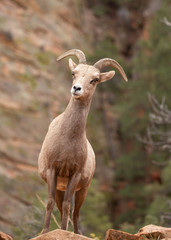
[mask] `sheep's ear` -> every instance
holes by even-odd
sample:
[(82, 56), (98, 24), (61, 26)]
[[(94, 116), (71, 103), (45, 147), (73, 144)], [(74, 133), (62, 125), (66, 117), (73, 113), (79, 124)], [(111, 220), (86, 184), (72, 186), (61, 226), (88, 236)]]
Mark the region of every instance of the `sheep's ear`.
[(100, 76), (100, 82), (104, 82), (110, 79), (115, 75), (115, 71), (108, 71), (110, 72), (101, 73)]
[(69, 59), (69, 67), (72, 72), (76, 67), (78, 65), (70, 58)]

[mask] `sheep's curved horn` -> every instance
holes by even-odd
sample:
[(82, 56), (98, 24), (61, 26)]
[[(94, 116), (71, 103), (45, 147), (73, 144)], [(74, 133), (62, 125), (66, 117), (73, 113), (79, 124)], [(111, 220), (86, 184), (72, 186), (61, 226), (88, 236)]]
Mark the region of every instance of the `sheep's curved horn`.
[(126, 82), (127, 81), (128, 81), (127, 77), (123, 69), (120, 64), (116, 61), (112, 59), (108, 58), (104, 58), (100, 60), (94, 64), (94, 67), (98, 68), (100, 70), (105, 67), (110, 66), (116, 68), (120, 73)]
[(70, 50), (66, 52), (57, 58), (57, 62), (58, 61), (66, 57), (71, 56), (76, 56), (78, 58), (79, 62), (79, 64), (86, 64), (86, 59), (85, 55), (81, 50), (77, 49), (73, 49), (71, 50)]

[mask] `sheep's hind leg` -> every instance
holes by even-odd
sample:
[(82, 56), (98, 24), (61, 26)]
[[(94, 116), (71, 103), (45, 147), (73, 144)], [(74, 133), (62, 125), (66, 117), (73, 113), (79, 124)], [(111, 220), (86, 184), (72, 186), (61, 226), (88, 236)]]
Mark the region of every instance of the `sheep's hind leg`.
[(77, 192), (75, 194), (75, 203), (73, 215), (74, 230), (74, 234), (75, 233), (79, 234), (80, 233), (79, 230), (79, 215), (80, 209), (84, 201), (87, 194), (88, 188), (88, 186), (85, 186), (87, 187), (81, 189)]
[(42, 234), (43, 234), (49, 231), (50, 222), (51, 214), (55, 204), (55, 197), (57, 181), (57, 175), (55, 171), (55, 169), (48, 169), (47, 172), (47, 176), (48, 192), (48, 200), (46, 208), (46, 213), (45, 218), (44, 227), (41, 233)]
[(69, 216), (70, 210), (71, 201), (76, 188), (80, 180), (81, 176), (81, 174), (79, 173), (75, 173), (77, 174), (74, 174), (70, 180), (69, 180), (67, 188), (65, 193), (64, 200), (62, 206), (62, 222), (61, 229), (66, 230), (67, 228)]

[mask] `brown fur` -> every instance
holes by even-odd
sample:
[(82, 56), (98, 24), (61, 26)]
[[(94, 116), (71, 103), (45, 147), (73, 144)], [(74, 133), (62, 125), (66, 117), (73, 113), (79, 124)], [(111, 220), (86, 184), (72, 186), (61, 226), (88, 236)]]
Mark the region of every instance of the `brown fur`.
[[(49, 196), (46, 210), (45, 223), (42, 233), (49, 231), (50, 217), (56, 200), (57, 206), (61, 214), (62, 223), (61, 228), (65, 230), (67, 229), (68, 220), (70, 209), (70, 205), (74, 192), (75, 194), (75, 203), (73, 215), (74, 229), (75, 234), (79, 232), (78, 227), (79, 210), (85, 198), (89, 186), (95, 170), (95, 157), (93, 149), (87, 139), (85, 129), (91, 102), (97, 83), (105, 81), (113, 77), (116, 72), (112, 71), (105, 73), (100, 73), (100, 70), (93, 66), (87, 65), (82, 63), (77, 65), (70, 59), (69, 62), (69, 66), (73, 74), (73, 83), (71, 91), (72, 95), (69, 103), (66, 109), (63, 113), (53, 120), (49, 127), (48, 131), (42, 146), (38, 161), (38, 168), (40, 176), (48, 183), (48, 194)], [(74, 90), (77, 86), (78, 90)]]

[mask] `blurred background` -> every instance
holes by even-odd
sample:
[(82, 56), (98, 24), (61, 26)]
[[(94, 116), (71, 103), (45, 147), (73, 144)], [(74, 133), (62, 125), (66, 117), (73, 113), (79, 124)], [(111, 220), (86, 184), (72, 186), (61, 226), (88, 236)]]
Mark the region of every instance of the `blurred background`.
[[(170, 16), (171, 6), (168, 0), (76, 0), (0, 0), (0, 230), (10, 234), (17, 240), (28, 239), (38, 234), (42, 229), (45, 210), (43, 205), (47, 200), (47, 186), (39, 177), (37, 171), (37, 161), (39, 152), (49, 124), (54, 117), (63, 112), (70, 98), (70, 91), (72, 80), (67, 59), (57, 63), (55, 58), (67, 50), (75, 48), (81, 49), (86, 54), (88, 63), (92, 64), (101, 58), (108, 57), (113, 58), (121, 64), (125, 71), (129, 80), (126, 84), (118, 72), (112, 80), (98, 86), (93, 101), (89, 115), (87, 126), (87, 134), (96, 154), (96, 172), (86, 199), (81, 209), (80, 220), (80, 228), (84, 235), (102, 238), (106, 230), (110, 228), (136, 233), (140, 227), (149, 224), (158, 224), (171, 228), (171, 163), (170, 159), (171, 143), (171, 78), (170, 74), (171, 54), (171, 20)], [(60, 223), (58, 210), (54, 210), (56, 220)], [(57, 228), (56, 223), (52, 220), (51, 229)]]

